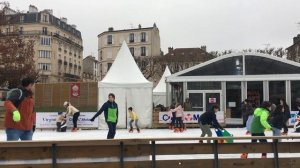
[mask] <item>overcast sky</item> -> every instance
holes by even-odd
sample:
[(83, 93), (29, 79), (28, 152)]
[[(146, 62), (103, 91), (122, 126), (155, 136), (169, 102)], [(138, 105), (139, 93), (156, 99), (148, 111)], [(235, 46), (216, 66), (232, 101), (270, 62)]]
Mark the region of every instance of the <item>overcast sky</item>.
[(300, 26), (296, 23), (300, 23), (300, 0), (8, 0), (12, 8), (27, 11), (30, 4), (37, 6), (39, 10), (48, 9), (53, 9), (55, 17), (67, 17), (70, 24), (76, 24), (78, 29), (82, 32), (84, 51), (84, 56), (91, 54), (97, 56), (97, 35), (111, 27), (115, 29), (125, 29), (138, 26), (139, 23), (144, 27), (152, 26), (155, 21), (160, 31), (161, 45), (161, 49), (166, 53), (168, 47), (172, 46), (175, 48), (207, 46), (208, 51), (218, 51), (232, 49), (236, 50), (248, 48), (265, 48), (265, 44), (269, 43), (271, 47), (282, 47), (286, 48), (292, 44), (292, 38), (300, 32)]

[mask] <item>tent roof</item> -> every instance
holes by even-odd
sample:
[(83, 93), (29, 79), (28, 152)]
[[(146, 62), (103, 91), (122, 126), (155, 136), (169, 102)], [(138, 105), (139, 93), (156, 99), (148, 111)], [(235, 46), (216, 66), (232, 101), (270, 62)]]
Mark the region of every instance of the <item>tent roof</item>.
[(152, 82), (150, 82), (144, 77), (131, 54), (127, 45), (125, 41), (123, 41), (123, 43), (119, 51), (115, 60), (107, 74), (101, 82), (101, 83), (106, 84), (127, 85), (131, 85), (131, 84), (135, 85), (140, 84), (147, 84), (152, 86)]
[(166, 90), (166, 81), (165, 83), (166, 77), (167, 77), (171, 75), (171, 73), (168, 67), (169, 66), (167, 66), (164, 72), (164, 73), (161, 78), (158, 84), (153, 91), (155, 93), (164, 92), (165, 94)]

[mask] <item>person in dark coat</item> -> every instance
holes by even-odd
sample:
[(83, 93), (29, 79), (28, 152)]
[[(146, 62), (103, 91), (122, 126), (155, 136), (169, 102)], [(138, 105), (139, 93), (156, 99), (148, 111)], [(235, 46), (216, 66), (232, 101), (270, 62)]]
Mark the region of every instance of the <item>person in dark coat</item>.
[(104, 111), (105, 120), (109, 129), (109, 131), (107, 135), (107, 139), (114, 139), (116, 132), (116, 126), (118, 122), (118, 106), (116, 102), (115, 101), (115, 95), (112, 93), (110, 93), (109, 96), (109, 100), (105, 103), (104, 103), (100, 109), (94, 116), (90, 121), (93, 122), (95, 119), (97, 117), (103, 113)]
[(271, 113), (270, 118), (270, 124), (272, 127), (273, 136), (281, 136), (281, 131), (283, 127), (284, 121), (284, 110), (285, 112), (284, 106), (280, 105), (278, 105), (274, 111), (274, 112)]
[[(206, 112), (201, 115), (198, 122), (201, 130), (202, 132), (201, 137), (205, 137), (205, 135), (209, 135), (207, 136), (210, 137), (212, 136), (212, 133), (210, 129), (210, 125), (211, 125), (215, 128), (219, 128), (223, 130), (223, 128), (222, 128), (217, 120), (215, 112), (216, 114), (220, 109), (219, 105), (216, 104), (212, 106), (211, 110)], [(202, 141), (199, 142), (202, 143)], [(209, 140), (208, 142), (210, 142)]]
[(290, 118), (291, 114), (290, 116), (290, 109), (286, 102), (284, 98), (281, 98), (280, 101), (280, 106), (281, 104), (284, 108), (284, 118), (283, 129), (284, 129), (282, 133), (282, 135), (287, 135), (288, 133), (288, 122)]
[(247, 126), (247, 134), (249, 131), (250, 127), (251, 126), (247, 125), (247, 123), (249, 116), (253, 115), (253, 109), (251, 104), (248, 99), (245, 99), (242, 104), (241, 107), (242, 114), (243, 120), (243, 126)]

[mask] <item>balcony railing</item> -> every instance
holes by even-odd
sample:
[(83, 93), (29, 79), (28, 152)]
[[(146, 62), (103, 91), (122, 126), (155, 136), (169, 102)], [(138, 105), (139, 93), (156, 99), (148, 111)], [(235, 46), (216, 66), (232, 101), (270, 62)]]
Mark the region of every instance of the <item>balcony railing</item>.
[(69, 78), (76, 79), (80, 79), (80, 76), (75, 75), (67, 73), (64, 73), (64, 77)]
[(69, 64), (68, 63), (67, 61), (64, 61), (64, 64), (65, 66)]
[(58, 63), (61, 64), (62, 64), (62, 60), (60, 59), (58, 59)]
[(71, 63), (69, 63), (69, 66), (72, 67), (74, 65)]

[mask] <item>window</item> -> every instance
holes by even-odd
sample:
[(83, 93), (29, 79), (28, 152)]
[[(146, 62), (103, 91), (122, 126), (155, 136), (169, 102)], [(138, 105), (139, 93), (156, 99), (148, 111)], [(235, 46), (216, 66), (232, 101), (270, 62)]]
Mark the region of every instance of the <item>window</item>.
[(39, 70), (50, 71), (51, 69), (51, 64), (47, 63), (39, 63)]
[(275, 104), (279, 104), (279, 100), (282, 98), (286, 99), (286, 90), (285, 81), (270, 81), (269, 84), (269, 101)]
[(241, 82), (226, 82), (226, 113), (228, 118), (242, 118), (242, 114), (240, 109), (241, 103)]
[(141, 56), (146, 56), (146, 47), (141, 47)]
[(298, 103), (300, 100), (300, 81), (291, 81), (291, 110), (294, 111), (299, 111), (299, 109), (297, 107)]
[(48, 22), (48, 16), (47, 15), (43, 15), (43, 22)]
[(43, 45), (49, 45), (47, 46), (51, 45), (51, 38), (47, 37), (41, 37), (40, 40), (40, 44)]
[(134, 47), (132, 47), (131, 46), (130, 51), (133, 57), (134, 55)]
[(107, 66), (107, 72), (108, 72), (112, 65), (112, 63), (108, 63)]
[(51, 58), (51, 51), (41, 50), (39, 50), (39, 58)]
[(221, 90), (221, 82), (188, 82), (187, 85), (188, 90)]
[(9, 34), (10, 32), (10, 28), (6, 28), (6, 33)]
[(134, 43), (134, 33), (130, 33), (129, 37), (129, 41), (130, 43)]
[(141, 42), (146, 42), (146, 34), (147, 33), (143, 32), (141, 34)]
[(47, 27), (43, 27), (42, 29), (42, 33), (43, 35), (47, 35)]
[(21, 15), (20, 17), (20, 21), (21, 23), (24, 22), (24, 17), (25, 19), (24, 15)]
[(107, 44), (112, 44), (112, 35), (108, 35), (107, 38)]

